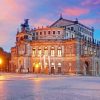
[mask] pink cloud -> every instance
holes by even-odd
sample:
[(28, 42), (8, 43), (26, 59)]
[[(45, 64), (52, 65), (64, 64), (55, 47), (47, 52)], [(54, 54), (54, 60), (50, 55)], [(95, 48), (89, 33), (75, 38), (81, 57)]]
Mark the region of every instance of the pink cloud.
[(3, 46), (9, 44), (13, 44), (14, 42), (14, 38), (13, 37), (15, 33), (16, 34), (16, 32), (16, 30), (14, 34), (13, 31), (14, 33), (14, 29), (15, 31), (17, 27), (18, 23), (21, 19), (23, 14), (24, 14), (24, 10), (25, 10), (23, 6), (19, 5), (16, 1), (17, 0), (0, 0), (0, 29), (1, 27), (0, 32), (0, 46)]
[[(22, 1), (18, 0), (20, 1), (16, 0), (0, 0), (0, 29), (1, 27), (0, 32), (0, 46), (4, 47), (5, 45), (6, 47), (8, 43), (11, 47), (11, 44), (14, 44), (16, 32), (18, 26), (22, 21), (23, 20), (25, 15), (30, 8), (32, 4), (28, 2), (29, 1), (24, 2), (24, 0), (22, 0), (24, 3), (24, 4), (20, 3)], [(27, 7), (26, 8), (25, 4), (26, 2)], [(10, 50), (10, 47), (9, 48)]]
[(50, 19), (41, 18), (41, 20), (40, 18), (36, 24), (34, 24), (34, 27), (39, 27), (46, 26), (52, 24), (52, 21), (48, 20)]
[(1, 17), (0, 15), (0, 21), (4, 22), (2, 23), (7, 22), (5, 23), (10, 22), (12, 21), (14, 23), (13, 21), (15, 21), (20, 18), (17, 17), (21, 17), (24, 13), (26, 9), (23, 5), (19, 4), (17, 4), (19, 3), (15, 1), (17, 0), (4, 0), (0, 1), (0, 13)]
[(0, 35), (0, 46), (4, 45), (10, 41), (11, 41), (10, 35), (4, 32), (2, 32), (1, 34), (0, 32), (1, 37)]
[(81, 19), (80, 22), (86, 25), (90, 25), (91, 26), (97, 23), (100, 23), (100, 19)]
[(89, 13), (89, 9), (81, 8), (75, 7), (71, 7), (73, 8), (65, 8), (63, 11), (64, 16), (65, 15), (74, 16), (78, 16)]
[[(29, 18), (30, 15), (30, 18), (32, 14), (29, 15), (28, 13), (33, 9), (34, 10), (34, 8), (40, 5), (41, 5), (42, 2), (38, 2), (38, 0), (34, 1), (30, 0), (0, 0), (0, 46), (4, 47), (5, 49), (7, 46), (9, 51), (10, 49), (11, 48), (9, 47), (14, 46), (16, 33), (17, 29), (19, 24), (21, 24), (24, 18)], [(34, 13), (34, 11), (32, 12)]]
[(89, 6), (96, 5), (100, 5), (100, 0), (85, 0), (80, 4), (82, 5)]

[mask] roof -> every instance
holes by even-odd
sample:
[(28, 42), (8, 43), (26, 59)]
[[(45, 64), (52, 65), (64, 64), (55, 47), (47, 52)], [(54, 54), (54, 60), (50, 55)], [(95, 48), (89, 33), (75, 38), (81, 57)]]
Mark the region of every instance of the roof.
[(94, 30), (93, 29), (82, 24), (77, 20), (75, 21), (65, 19), (61, 17), (59, 19), (53, 23), (50, 27), (54, 27), (67, 26), (78, 24), (90, 30)]
[(40, 30), (63, 30), (63, 28), (55, 27), (48, 27), (44, 28), (41, 28), (35, 29), (35, 31)]
[[(57, 24), (59, 24), (65, 26), (66, 25), (74, 24), (75, 21), (68, 20), (63, 18), (59, 18), (57, 21), (54, 22), (50, 27), (56, 27)], [(62, 24), (60, 24), (61, 22)], [(63, 24), (64, 24), (64, 25)]]

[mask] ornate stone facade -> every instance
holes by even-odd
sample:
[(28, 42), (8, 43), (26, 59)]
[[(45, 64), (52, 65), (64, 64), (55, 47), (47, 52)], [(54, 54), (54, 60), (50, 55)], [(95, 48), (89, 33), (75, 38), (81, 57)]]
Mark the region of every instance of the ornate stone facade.
[(100, 75), (100, 42), (98, 41), (94, 41), (93, 36), (93, 28), (89, 28), (78, 22), (78, 20), (74, 21), (67, 20), (60, 17), (60, 19), (59, 19), (50, 26), (45, 28), (32, 29), (30, 30), (28, 23), (28, 19), (26, 19), (24, 24), (21, 24), (21, 29), (20, 33), (18, 30), (16, 37), (16, 46), (12, 48), (11, 49), (11, 57), (12, 57), (11, 61), (12, 69), (13, 67), (16, 72), (27, 72), (36, 73), (55, 74), (73, 74), (92, 75)]

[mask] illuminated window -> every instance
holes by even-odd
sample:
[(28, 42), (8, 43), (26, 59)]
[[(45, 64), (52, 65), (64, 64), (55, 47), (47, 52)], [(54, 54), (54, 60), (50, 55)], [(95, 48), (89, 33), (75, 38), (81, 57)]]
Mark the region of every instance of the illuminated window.
[(46, 61), (45, 65), (47, 66), (48, 64)]
[(52, 66), (54, 66), (54, 63), (51, 63)]
[(62, 50), (60, 46), (58, 49), (58, 56), (61, 56), (62, 54)]
[(38, 56), (41, 56), (42, 52), (40, 47), (38, 50)]
[(94, 53), (95, 57), (97, 53), (96, 50), (97, 49), (94, 49)]
[(54, 53), (54, 47), (51, 47), (51, 56), (54, 56), (55, 51)]
[(61, 63), (58, 63), (58, 66), (61, 66)]
[(47, 56), (48, 56), (48, 48), (46, 46), (44, 49), (44, 55)]
[(37, 50), (33, 49), (32, 54), (34, 57), (36, 55), (36, 51)]

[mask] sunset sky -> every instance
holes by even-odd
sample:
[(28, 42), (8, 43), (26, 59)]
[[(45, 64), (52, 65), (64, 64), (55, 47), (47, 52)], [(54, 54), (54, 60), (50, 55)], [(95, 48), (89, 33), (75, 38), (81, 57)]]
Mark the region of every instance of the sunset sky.
[(17, 30), (17, 29), (23, 21), (26, 18), (30, 19), (30, 26), (33, 27), (44, 26), (52, 24), (52, 22), (56, 21), (59, 17), (59, 16), (62, 12), (63, 17), (66, 19), (74, 20), (77, 18), (78, 18), (80, 22), (90, 27), (92, 27), (92, 25), (95, 29), (95, 38), (98, 40), (100, 40), (100, 0), (0, 0), (0, 47), (3, 47), (5, 51), (10, 51), (10, 48), (15, 45), (15, 37)]

